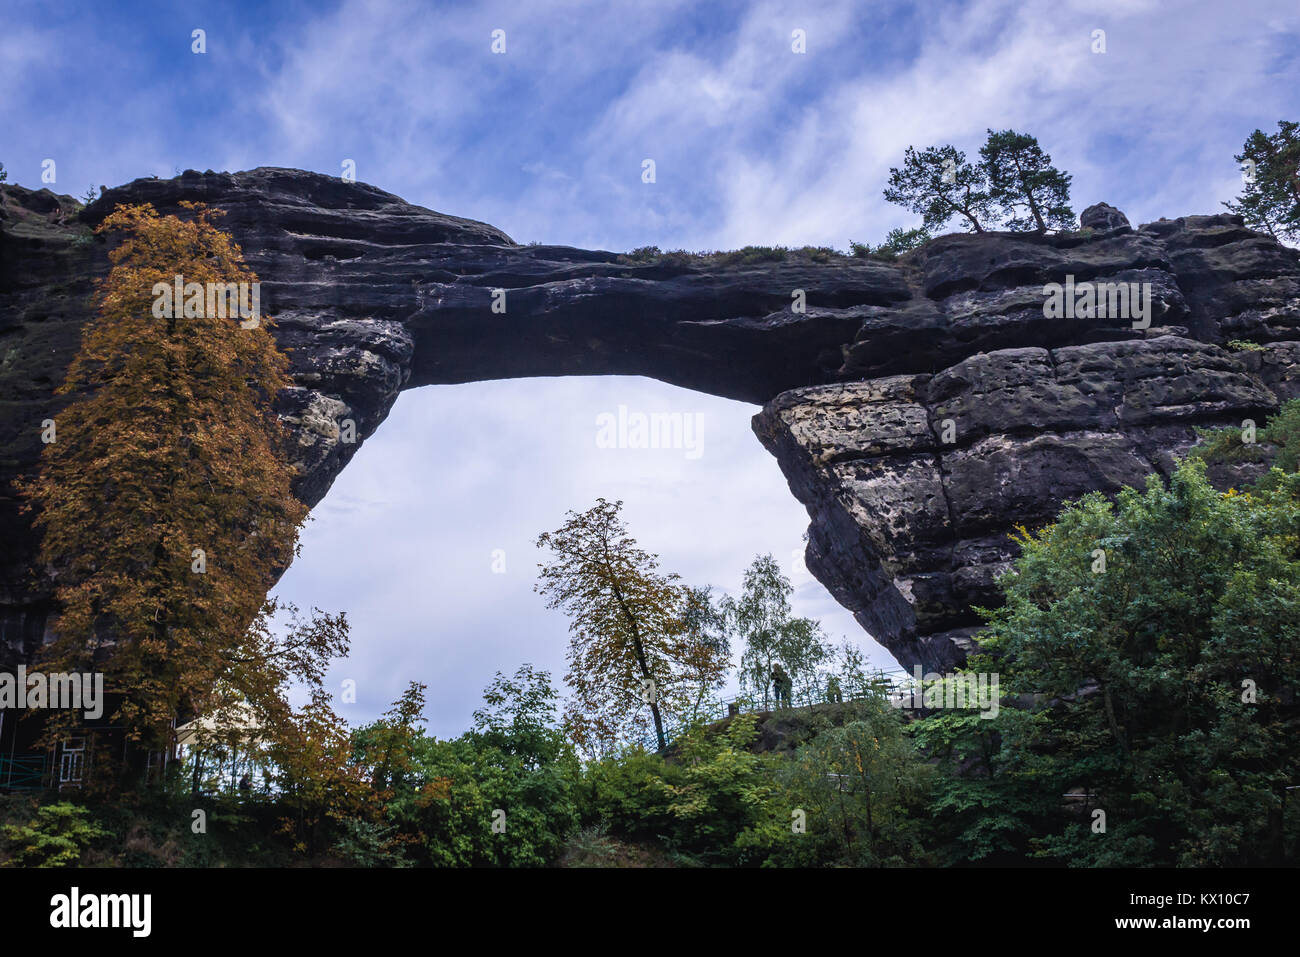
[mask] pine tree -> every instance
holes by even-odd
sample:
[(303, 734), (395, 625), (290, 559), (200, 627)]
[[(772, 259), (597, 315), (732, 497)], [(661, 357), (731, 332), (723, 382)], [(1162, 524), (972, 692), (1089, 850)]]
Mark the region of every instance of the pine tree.
[(1269, 136), (1257, 129), (1247, 139), (1240, 154), (1234, 157), (1242, 167), (1246, 183), (1242, 193), (1236, 200), (1224, 204), (1230, 211), (1241, 215), (1247, 226), (1264, 231), (1276, 239), (1300, 241), (1300, 123), (1279, 120), (1279, 131)]
[(1010, 130), (996, 132), (988, 129), (988, 139), (980, 151), (982, 171), (987, 182), (990, 200), (1002, 210), (1004, 226), (1013, 231), (1035, 230), (1041, 233), (1051, 229), (1074, 229), (1075, 215), (1069, 205), (1070, 175), (1051, 166), (1051, 157), (1042, 150), (1035, 137)]
[(979, 233), (984, 231), (987, 218), (991, 212), (990, 198), (983, 170), (967, 161), (964, 153), (949, 145), (938, 147), (929, 147), (919, 152), (907, 146), (903, 167), (890, 169), (889, 185), (883, 193), (887, 201), (901, 205), (922, 216), (924, 230), (937, 233), (955, 216), (960, 216), (968, 230)]

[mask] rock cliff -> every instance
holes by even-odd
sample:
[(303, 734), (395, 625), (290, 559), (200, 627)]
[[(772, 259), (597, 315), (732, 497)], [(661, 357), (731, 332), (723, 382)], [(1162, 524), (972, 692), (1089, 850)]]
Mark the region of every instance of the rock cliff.
[[(1007, 535), (1014, 524), (1046, 521), (1064, 498), (1139, 482), (1152, 470), (1163, 472), (1195, 441), (1195, 427), (1257, 420), (1300, 391), (1300, 261), (1296, 252), (1248, 230), (1233, 215), (1193, 216), (1131, 228), (1122, 213), (1101, 203), (1084, 214), (1092, 227), (1070, 235), (947, 235), (893, 263), (803, 250), (768, 256), (629, 256), (557, 246), (519, 245), (490, 225), (431, 212), (371, 186), (295, 170), (264, 168), (237, 174), (187, 172), (174, 180), (144, 179), (109, 190), (88, 208), (46, 191), (0, 186), (0, 664), (32, 656), (49, 611), (49, 584), (34, 560), (35, 540), (11, 484), (38, 459), (42, 420), (57, 417), (56, 387), (77, 346), (94, 280), (108, 272), (107, 243), (90, 231), (117, 203), (149, 202), (165, 213), (192, 199), (218, 207), (262, 283), (262, 303), (292, 361), (293, 388), (280, 398), (281, 412), (297, 437), (298, 496), (314, 505), (406, 387), (522, 376), (640, 374), (699, 391), (764, 405), (753, 425), (811, 515), (807, 566), (902, 664), (941, 668), (962, 660), (978, 622), (969, 605), (994, 603), (993, 581), (1014, 555)], [(1150, 295), (1148, 319), (1045, 310), (1045, 285), (1122, 284)], [(346, 420), (355, 424), (357, 442), (344, 442)], [(1225, 349), (1231, 339), (1263, 348)]]

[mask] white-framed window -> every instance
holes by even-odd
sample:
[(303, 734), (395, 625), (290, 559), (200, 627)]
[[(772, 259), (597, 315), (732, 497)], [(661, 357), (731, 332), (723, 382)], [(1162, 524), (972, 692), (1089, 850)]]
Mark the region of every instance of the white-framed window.
[(83, 779), (85, 766), (85, 737), (65, 738), (61, 745), (60, 776), (60, 785), (76, 786), (81, 784)]

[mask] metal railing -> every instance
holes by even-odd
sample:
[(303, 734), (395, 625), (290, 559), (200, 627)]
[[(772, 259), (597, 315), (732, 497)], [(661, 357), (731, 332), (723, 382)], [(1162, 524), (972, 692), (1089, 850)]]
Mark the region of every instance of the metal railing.
[[(711, 698), (688, 717), (665, 729), (665, 741), (669, 745), (692, 727), (712, 724), (727, 718), (744, 714), (798, 710), (804, 708), (811, 710), (815, 706), (864, 700), (882, 694), (891, 698), (907, 694), (915, 683), (915, 675), (902, 669), (888, 671), (877, 671), (865, 676), (866, 680), (855, 689), (843, 689), (837, 699), (825, 689), (808, 689), (799, 695), (792, 696), (790, 704), (777, 706), (775, 695), (767, 696), (765, 700), (749, 694), (740, 694), (724, 699)], [(629, 744), (651, 751), (658, 751), (658, 741), (655, 732), (651, 731)]]
[(0, 789), (15, 790), (26, 790), (41, 789), (45, 787), (46, 763), (46, 755), (40, 753), (15, 755), (11, 757), (0, 757)]

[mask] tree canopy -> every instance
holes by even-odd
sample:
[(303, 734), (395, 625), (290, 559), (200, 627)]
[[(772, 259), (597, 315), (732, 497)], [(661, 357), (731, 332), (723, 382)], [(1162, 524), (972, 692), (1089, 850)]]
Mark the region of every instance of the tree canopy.
[(1220, 493), (1206, 481), (1204, 462), (1189, 458), (1165, 481), (1153, 475), (1144, 490), (1123, 489), (1113, 503), (1096, 492), (1071, 505), (1047, 528), (1020, 536), (1022, 555), (1003, 582), (1007, 600), (978, 640), (1017, 691), (1036, 693), (1045, 705), (1001, 728), (1006, 777), (1034, 781), (1041, 796), (1076, 791), (1104, 814), (1106, 829), (1100, 833), (1085, 822), (1044, 824), (1036, 853), (1085, 865), (1231, 865), (1257, 860), (1281, 840), (1283, 788), (1300, 776), (1300, 757), (1292, 743), (1300, 727), (1294, 708), (1300, 675), (1300, 475), (1279, 472), (1263, 491)]
[[(1032, 136), (1011, 130), (989, 131), (978, 163), (969, 163), (964, 152), (951, 145), (931, 146), (919, 151), (909, 145), (900, 168), (891, 168), (884, 198), (922, 216), (923, 230), (938, 233), (955, 217), (967, 231), (980, 232), (998, 226), (1013, 231), (1039, 231), (1074, 228), (1075, 216), (1069, 205), (1070, 175), (1053, 167), (1050, 157)], [(897, 243), (907, 242), (906, 234), (899, 233)]]
[(1242, 216), (1246, 226), (1266, 232), (1277, 239), (1295, 241), (1300, 239), (1300, 123), (1279, 120), (1277, 133), (1267, 134), (1258, 129), (1252, 132), (1235, 158), (1242, 167), (1244, 186), (1240, 196), (1224, 204), (1229, 210)]
[(578, 746), (596, 754), (645, 732), (648, 717), (660, 749), (666, 748), (665, 715), (687, 715), (699, 684), (726, 667), (721, 645), (711, 640), (677, 575), (659, 572), (659, 558), (642, 550), (628, 533), (620, 515), (621, 503), (601, 499), (584, 513), (569, 512), (567, 520), (558, 530), (538, 536), (537, 546), (551, 550), (552, 560), (539, 566), (538, 592), (548, 598), (548, 607), (563, 610), (571, 619), (567, 682), (574, 691), (564, 715)]
[(96, 230), (120, 239), (110, 253), (113, 268), (98, 290), (96, 315), (88, 322), (59, 394), (71, 399), (57, 418), (55, 438), (44, 447), (39, 475), (24, 488), (38, 511), (42, 560), (57, 569), (57, 611), (48, 666), (70, 671), (103, 667), (108, 687), (126, 696), (118, 716), (132, 738), (159, 745), (174, 717), (198, 712), (231, 665), (247, 651), (246, 636), (276, 575), (291, 562), (306, 509), (292, 494), (284, 431), (272, 408), (277, 393), (288, 385), (287, 361), (269, 332), (269, 319), (247, 328), (234, 318), (177, 306), (168, 318), (155, 314), (157, 284), (257, 283), (237, 245), (211, 222), (214, 213), (198, 204), (183, 204), (192, 217), (160, 216), (147, 205), (117, 207)]
[(1055, 168), (1034, 137), (1011, 130), (995, 131), (989, 129), (987, 142), (981, 148), (981, 169), (986, 179), (990, 200), (1001, 212), (1001, 225), (1012, 231), (1045, 231), (1049, 229), (1073, 229), (1076, 217), (1069, 205), (1071, 175)]
[(790, 603), (793, 588), (771, 554), (756, 557), (744, 574), (742, 595), (737, 599), (725, 598), (724, 606), (730, 630), (744, 643), (740, 666), (741, 688), (768, 703), (773, 666), (780, 663), (792, 680), (796, 696), (807, 697), (820, 687), (819, 667), (831, 658), (833, 652), (816, 621), (792, 615)]
[(972, 232), (984, 232), (992, 210), (992, 201), (984, 174), (980, 168), (968, 162), (964, 153), (949, 144), (938, 147), (927, 147), (919, 152), (910, 146), (906, 148), (903, 167), (890, 169), (889, 183), (884, 192), (885, 199), (922, 216), (923, 228), (930, 232), (938, 232), (955, 217), (960, 217), (963, 227)]

